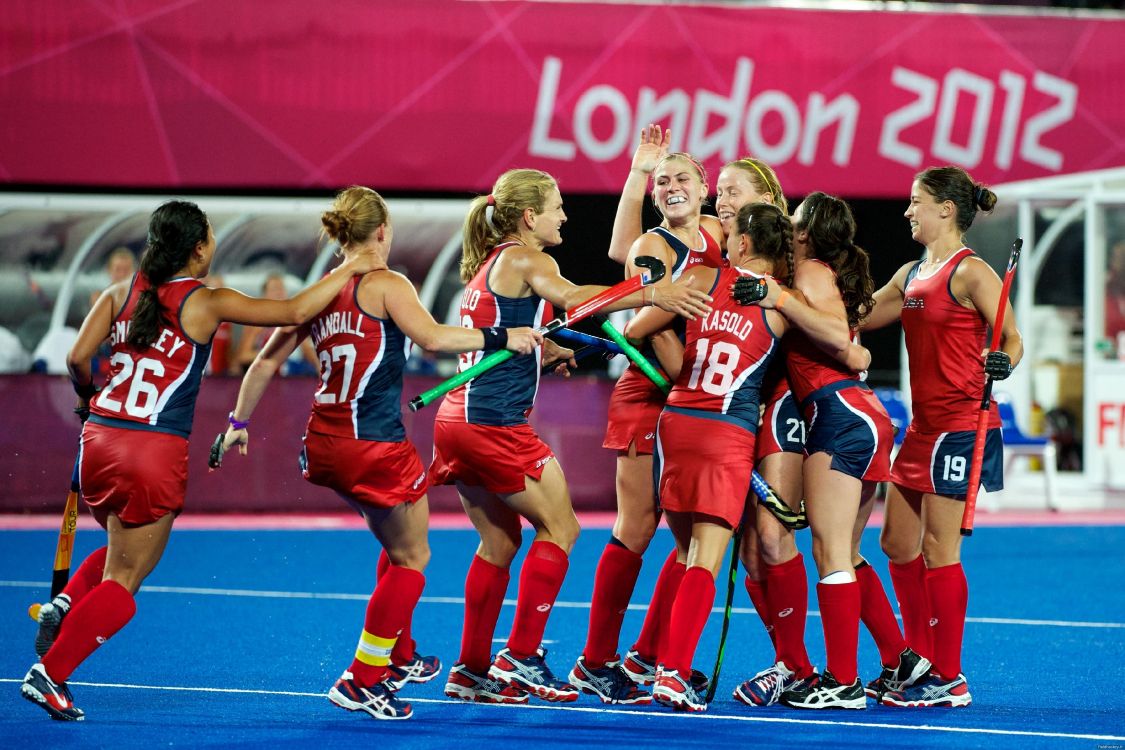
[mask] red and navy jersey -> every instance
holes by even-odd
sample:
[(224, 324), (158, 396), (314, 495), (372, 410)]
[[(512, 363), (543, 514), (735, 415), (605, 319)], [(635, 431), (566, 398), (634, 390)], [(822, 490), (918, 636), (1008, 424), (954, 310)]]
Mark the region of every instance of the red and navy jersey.
[[(436, 415), (437, 420), (493, 426), (512, 426), (526, 423), (533, 406), (538, 386), (542, 354), (541, 347), (536, 347), (535, 355), (513, 357), (473, 379), (446, 395)], [(489, 281), (490, 271), (503, 251), (517, 243), (505, 243), (494, 248), (464, 291), (460, 307), (461, 325), (468, 328), (491, 327), (540, 327), (550, 320), (553, 310), (551, 305), (536, 295), (519, 298), (504, 297), (492, 291)], [(483, 351), (461, 354), (458, 371), (464, 371), (483, 359)]]
[[(671, 232), (663, 227), (657, 227), (648, 231), (663, 238), (674, 254), (673, 266), (668, 273), (671, 280), (676, 281), (686, 269), (698, 265), (717, 268), (725, 265), (717, 243), (710, 235), (701, 229), (699, 233), (704, 243), (703, 250), (697, 251), (689, 247)], [(631, 362), (618, 380), (623, 386), (636, 389), (643, 393), (658, 390), (657, 386), (642, 372), (638, 366)], [(650, 361), (656, 361), (656, 353), (647, 341), (639, 349)], [(683, 319), (678, 317), (672, 322), (672, 328), (683, 341), (684, 336)]]
[(357, 297), (361, 276), (351, 279), (332, 302), (311, 321), (310, 333), (320, 361), (320, 386), (314, 395), (307, 431), (342, 437), (384, 442), (401, 442), (407, 437), (400, 416), (401, 410), (402, 373), (410, 346), (409, 340), (390, 318), (379, 318), (369, 314), (360, 307)]
[(139, 349), (126, 342), (133, 313), (141, 292), (151, 287), (143, 273), (136, 273), (124, 305), (113, 321), (110, 337), (109, 381), (91, 403), (90, 420), (96, 423), (131, 429), (158, 431), (188, 437), (191, 433), (195, 406), (200, 384), (210, 356), (211, 342), (196, 342), (184, 331), (181, 320), (183, 305), (189, 296), (204, 285), (197, 279), (186, 277), (173, 278), (160, 286), (157, 293), (161, 308), (162, 324), (153, 345)]
[[(802, 330), (792, 326), (786, 336), (786, 359), (789, 382), (797, 402), (802, 403), (819, 389), (837, 382), (848, 380), (859, 382), (859, 376), (834, 357), (820, 349)], [(811, 259), (805, 262), (821, 263), (832, 271), (831, 267), (819, 260)], [(853, 340), (856, 333), (853, 329), (850, 333)]]
[[(963, 307), (954, 297), (950, 287), (953, 274), (960, 263), (974, 254), (970, 248), (963, 248), (952, 255), (934, 274), (923, 277), (919, 274), (921, 261), (908, 272), (901, 314), (909, 362), (913, 419), (912, 426), (923, 432), (955, 432), (975, 429), (985, 382), (981, 351), (988, 346), (986, 323), (977, 311)], [(997, 427), (1001, 424), (994, 400), (990, 408), (989, 427)]]
[(746, 271), (730, 267), (715, 270), (716, 281), (709, 292), (713, 297), (712, 311), (705, 316), (687, 322), (684, 358), (680, 374), (667, 400), (667, 409), (699, 416), (702, 411), (756, 433), (759, 420), (760, 388), (770, 360), (779, 346), (777, 337), (767, 323), (764, 308), (738, 305), (732, 298), (729, 289), (739, 276), (757, 276)]

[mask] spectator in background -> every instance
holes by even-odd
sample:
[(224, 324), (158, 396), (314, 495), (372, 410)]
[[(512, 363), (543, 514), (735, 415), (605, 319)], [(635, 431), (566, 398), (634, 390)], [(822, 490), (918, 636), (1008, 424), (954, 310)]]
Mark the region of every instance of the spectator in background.
[[(242, 376), (265, 344), (274, 329), (251, 326), (243, 326), (240, 333), (236, 351), (230, 359), (227, 372), (232, 375)], [(281, 273), (275, 272), (267, 276), (262, 287), (262, 297), (267, 299), (284, 300), (288, 298), (284, 277)], [(313, 374), (319, 373), (319, 364), (316, 353), (310, 339), (306, 338), (299, 346), (304, 361)], [(283, 374), (295, 374), (292, 359)]]
[[(1107, 260), (1107, 278), (1105, 290), (1105, 335), (1111, 340), (1115, 338), (1120, 339), (1125, 331), (1125, 240), (1119, 240), (1111, 247)], [(1125, 358), (1121, 340), (1116, 343), (1118, 358)]]

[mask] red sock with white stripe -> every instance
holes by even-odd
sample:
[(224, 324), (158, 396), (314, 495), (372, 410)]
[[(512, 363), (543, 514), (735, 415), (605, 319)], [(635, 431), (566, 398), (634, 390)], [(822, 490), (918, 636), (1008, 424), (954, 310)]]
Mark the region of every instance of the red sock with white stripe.
[(365, 624), (358, 643), (353, 661), (349, 669), (358, 683), (364, 686), (371, 686), (383, 681), (386, 677), (392, 651), (404, 625), (408, 622), (424, 588), (426, 577), (419, 571), (397, 565), (389, 565), (384, 573), (379, 576), (375, 590), (369, 599), (365, 617)]
[[(391, 657), (391, 664), (404, 665), (410, 663), (416, 650), (416, 644), (411, 635), (411, 626), (414, 608), (411, 608), (407, 621), (397, 639)], [(382, 578), (392, 564), (388, 554), (384, 548), (377, 563), (377, 582)]]
[(687, 566), (676, 559), (676, 552), (674, 548), (666, 560), (659, 575), (640, 634), (632, 648), (643, 658), (654, 661), (665, 639), (661, 634), (666, 634), (672, 606)]
[(961, 563), (928, 569), (927, 583), (932, 615), (936, 621), (932, 628), (933, 644), (931, 660), (935, 672), (947, 681), (955, 679), (961, 672), (961, 654), (968, 596), (967, 580)]
[(861, 620), (871, 634), (879, 650), (881, 662), (884, 666), (892, 668), (898, 666), (900, 656), (907, 644), (903, 637), (882, 583), (876, 572), (868, 562), (864, 561), (854, 569), (861, 596)]
[(73, 607), (63, 623), (57, 639), (41, 661), (47, 673), (56, 683), (68, 680), (75, 669), (93, 652), (121, 629), (135, 615), (136, 607), (133, 596), (125, 587), (113, 580), (105, 580), (93, 588)]
[(487, 672), (492, 662), (492, 642), (496, 625), (510, 578), (509, 568), (500, 568), (475, 554), (467, 574), (465, 588), (465, 610), (461, 649), (458, 661), (475, 673), (482, 674)]
[(525, 659), (534, 654), (541, 645), (548, 617), (554, 605), (569, 566), (568, 556), (564, 550), (553, 542), (540, 540), (532, 544), (521, 570), (515, 617), (506, 647), (516, 659)]
[(701, 567), (692, 567), (687, 569), (683, 577), (671, 609), (667, 643), (659, 653), (658, 661), (668, 669), (676, 669), (685, 680), (690, 678), (693, 658), (702, 632), (714, 604), (716, 589), (715, 582), (710, 571)]
[(776, 661), (782, 661), (801, 678), (809, 676), (814, 671), (806, 650), (804, 639), (808, 607), (808, 584), (803, 557), (799, 552), (794, 558), (778, 565), (765, 565), (767, 581), (768, 605), (773, 623), (776, 647)]
[(641, 569), (642, 557), (630, 550), (615, 539), (606, 545), (596, 570), (587, 639), (583, 654), (587, 667), (600, 668), (616, 655), (623, 619)]
[(817, 584), (817, 592), (822, 621), (827, 658), (827, 668), (841, 685), (854, 684), (858, 674), (857, 663), (858, 637), (861, 603), (858, 583), (850, 580), (848, 583), (828, 584), (822, 582)]
[(769, 603), (768, 592), (769, 584), (766, 577), (759, 581), (753, 580), (748, 574), (744, 580), (745, 587), (751, 601), (775, 649), (775, 662), (779, 659), (778, 652), (778, 642), (773, 621), (773, 611)]
[(890, 575), (902, 617), (905, 640), (914, 651), (928, 658), (932, 651), (932, 634), (930, 624), (931, 614), (929, 597), (927, 589), (927, 568), (923, 557), (920, 553), (915, 559), (904, 564), (889, 563)]
[(71, 576), (61, 592), (69, 597), (72, 608), (94, 588), (103, 581), (107, 551), (108, 547), (104, 546), (90, 553)]

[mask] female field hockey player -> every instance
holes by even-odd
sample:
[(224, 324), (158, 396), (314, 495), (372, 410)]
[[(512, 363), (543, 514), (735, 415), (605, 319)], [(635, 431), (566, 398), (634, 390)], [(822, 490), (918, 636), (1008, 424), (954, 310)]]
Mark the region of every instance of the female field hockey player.
[[(743, 516), (754, 459), (754, 441), (759, 421), (759, 388), (787, 324), (779, 312), (742, 307), (732, 299), (730, 289), (736, 279), (747, 276), (760, 279), (783, 263), (793, 233), (788, 217), (778, 208), (761, 202), (744, 205), (736, 217), (726, 245), (731, 266), (720, 269), (700, 267), (686, 271), (683, 278), (695, 288), (714, 295), (713, 312), (699, 320), (688, 321), (681, 361), (665, 363), (675, 383), (658, 421), (656, 444), (657, 496), (675, 538), (678, 556), (686, 561), (686, 570), (673, 598), (667, 632), (658, 654), (659, 670), (652, 695), (663, 705), (690, 711), (704, 711), (707, 703), (691, 680), (691, 661), (714, 601), (716, 577), (730, 537)], [(666, 314), (644, 311), (627, 326), (626, 334), (639, 339), (665, 327), (671, 320)]]
[[(540, 649), (544, 628), (568, 567), (568, 556), (579, 532), (563, 473), (548, 446), (541, 441), (527, 422), (538, 388), (539, 360), (514, 358), (482, 374), (446, 396), (436, 416), (431, 474), (434, 483), (456, 484), (464, 507), (482, 540), (467, 574), (465, 618), (460, 658), (450, 673), (445, 692), (450, 696), (482, 702), (527, 702), (527, 692), (550, 701), (575, 701), (578, 690), (552, 674)], [(542, 250), (560, 244), (565, 214), (557, 183), (551, 176), (538, 170), (518, 169), (503, 173), (488, 196), (475, 198), (465, 222), (461, 278), (468, 284), (460, 305), (464, 325), (539, 325), (550, 319), (549, 305), (569, 308), (603, 291), (606, 287), (574, 285), (560, 275), (557, 263)], [(689, 317), (707, 312), (708, 295), (677, 284), (642, 289), (603, 308), (607, 311), (651, 304)], [(514, 625), (506, 646), (492, 659), (492, 637), (509, 579), (509, 566), (521, 544), (521, 517), (529, 520), (536, 533), (521, 572)], [(473, 364), (474, 357), (464, 357), (462, 370)]]
[(378, 268), (349, 282), (331, 303), (308, 324), (275, 332), (252, 364), (243, 381), (225, 444), (239, 444), (244, 453), (248, 438), (245, 427), (270, 380), (304, 338), (311, 335), (322, 368), (304, 441), (303, 472), (307, 480), (332, 489), (361, 515), (382, 547), (376, 586), (371, 596), (353, 661), (327, 695), (335, 705), (382, 719), (403, 719), (412, 715), (412, 707), (394, 694), (407, 683), (429, 681), (441, 670), (437, 657), (419, 657), (409, 634), (412, 614), (425, 584), (423, 572), (429, 560), (427, 474), (399, 418), (404, 365), (412, 341), (428, 351), (461, 352), (506, 348), (521, 354), (531, 354), (543, 338), (531, 328), (467, 328), (439, 325), (420, 302), (412, 282), (386, 267), (393, 234), (390, 214), (381, 196), (370, 188), (354, 186), (342, 191), (322, 218), (325, 233), (339, 244), (345, 258), (358, 254), (372, 254), (381, 261)]
[[(987, 352), (987, 333), (995, 322), (1003, 284), (992, 268), (964, 244), (964, 236), (979, 210), (992, 211), (997, 196), (956, 166), (923, 170), (914, 180), (906, 215), (913, 239), (925, 247), (924, 259), (904, 265), (875, 296), (875, 307), (864, 327), (874, 328), (902, 320), (910, 370), (913, 417), (893, 467), (881, 542), (886, 552), (908, 639), (928, 642), (933, 666), (925, 680), (885, 693), (882, 703), (898, 706), (968, 706), (972, 700), (961, 666), (961, 651), (968, 595), (967, 581), (960, 559), (960, 529), (985, 378), (1005, 379), (1023, 355), (1023, 344), (1010, 303), (1004, 318), (1000, 351)], [(1002, 439), (998, 411), (992, 402), (980, 481), (990, 491), (1002, 489)]]
[[(255, 299), (228, 288), (209, 289), (198, 280), (207, 274), (215, 251), (214, 233), (206, 214), (190, 201), (169, 201), (153, 211), (139, 273), (106, 289), (85, 319), (67, 361), (80, 406), (90, 411), (83, 429), (80, 468), (82, 494), (96, 521), (107, 531), (108, 543), (85, 559), (62, 593), (40, 610), (37, 647), (43, 650), (41, 661), (32, 666), (21, 686), (21, 695), (43, 707), (56, 720), (81, 720), (84, 714), (74, 704), (65, 682), (88, 656), (123, 627), (135, 614), (134, 594), (162, 556), (175, 518), (181, 512), (186, 488), (188, 445), (196, 399), (215, 331), (225, 321), (254, 326), (291, 325), (306, 322), (327, 305), (355, 275), (369, 272), (381, 262), (372, 252), (356, 253), (324, 278), (288, 300)], [(93, 381), (89, 362), (105, 339), (111, 341), (110, 378), (100, 389)]]

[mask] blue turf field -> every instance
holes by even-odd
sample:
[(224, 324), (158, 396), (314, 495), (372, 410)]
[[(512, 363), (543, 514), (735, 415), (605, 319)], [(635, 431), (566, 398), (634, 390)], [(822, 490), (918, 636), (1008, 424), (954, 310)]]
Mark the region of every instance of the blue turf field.
[[(1091, 527), (980, 528), (964, 545), (970, 597), (964, 665), (975, 701), (968, 710), (914, 710), (872, 706), (865, 712), (800, 712), (784, 708), (750, 709), (729, 697), (735, 684), (768, 664), (772, 649), (740, 588), (718, 696), (705, 715), (683, 716), (655, 707), (605, 709), (591, 696), (564, 707), (537, 702), (528, 707), (475, 706), (445, 699), (442, 679), (403, 691), (414, 701), (415, 717), (407, 722), (382, 722), (335, 708), (322, 696), (350, 661), (372, 583), (378, 547), (365, 531), (175, 531), (164, 559), (138, 596), (138, 617), (80, 668), (71, 681), (77, 704), (88, 713), (83, 724), (58, 724), (18, 696), (18, 683), (33, 660), (34, 625), (24, 611), (46, 591), (55, 531), (0, 531), (0, 747), (212, 746), (333, 747), (386, 739), (389, 748), (474, 747), (501, 737), (556, 748), (624, 743), (641, 747), (671, 741), (673, 746), (984, 747), (1125, 747), (1125, 595), (1125, 526)], [(432, 530), (433, 560), (424, 597), (415, 615), (415, 635), (423, 651), (439, 654), (447, 666), (458, 654), (464, 573), (477, 543), (472, 531)], [(568, 672), (584, 641), (593, 570), (609, 530), (585, 530), (546, 634), (550, 665), (560, 674)], [(671, 539), (663, 529), (652, 545), (634, 601), (644, 605)], [(715, 613), (695, 658), (697, 666), (711, 672), (722, 614)], [(877, 676), (878, 654), (866, 633), (861, 635), (861, 677)], [(816, 603), (808, 624), (808, 646), (815, 663), (824, 663)], [(864, 550), (890, 587), (875, 530), (868, 530)], [(100, 532), (78, 532), (75, 563), (104, 539)], [(636, 606), (626, 617), (623, 648), (635, 637), (644, 613)], [(505, 636), (515, 609), (505, 606), (496, 635)], [(807, 559), (809, 536), (800, 537)]]

